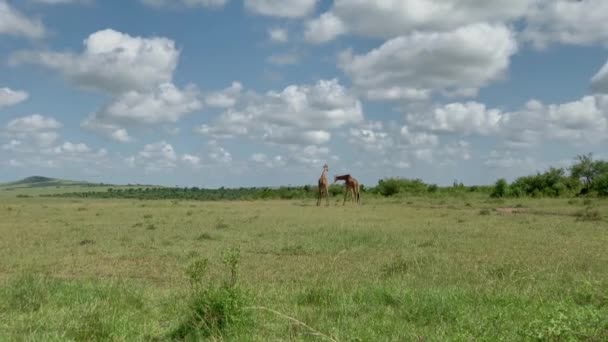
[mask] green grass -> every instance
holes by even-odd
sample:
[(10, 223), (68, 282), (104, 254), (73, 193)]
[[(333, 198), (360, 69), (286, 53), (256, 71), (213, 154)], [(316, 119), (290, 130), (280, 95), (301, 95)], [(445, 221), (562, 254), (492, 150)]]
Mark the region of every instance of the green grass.
[[(314, 206), (316, 200), (228, 202), (203, 202), (60, 199), (13, 197), (0, 198), (0, 340), (89, 341), (163, 341), (188, 335), (191, 327), (201, 323), (196, 312), (229, 312), (234, 322), (211, 334), (201, 334), (212, 340), (257, 341), (299, 340), (378, 341), (608, 341), (608, 202), (597, 199), (590, 203), (559, 199), (414, 198), (364, 201), (362, 207), (335, 205), (335, 197), (330, 208)], [(188, 270), (199, 260), (208, 260), (202, 284), (219, 284), (231, 276), (221, 258), (231, 247), (240, 249), (236, 295), (217, 286), (204, 293), (193, 292)]]

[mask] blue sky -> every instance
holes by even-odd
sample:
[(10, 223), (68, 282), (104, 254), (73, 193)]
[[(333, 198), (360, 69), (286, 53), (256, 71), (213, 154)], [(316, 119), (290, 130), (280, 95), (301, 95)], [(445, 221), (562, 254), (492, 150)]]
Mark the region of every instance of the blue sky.
[(0, 182), (36, 175), (111, 183), (151, 183), (167, 185), (217, 187), (314, 184), (326, 162), (331, 174), (351, 173), (365, 184), (374, 185), (380, 177), (412, 177), (443, 185), (458, 181), (467, 184), (487, 184), (502, 176), (509, 180), (554, 166), (567, 167), (577, 154), (592, 152), (605, 159), (608, 133), (608, 2), (599, 0), (496, 0), (483, 3), (469, 0), (141, 0), (0, 0)]

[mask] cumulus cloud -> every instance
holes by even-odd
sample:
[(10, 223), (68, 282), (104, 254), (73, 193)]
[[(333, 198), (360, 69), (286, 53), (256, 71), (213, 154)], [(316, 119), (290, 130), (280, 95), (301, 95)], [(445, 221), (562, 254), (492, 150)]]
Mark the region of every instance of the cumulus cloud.
[(308, 21), (306, 24), (306, 28), (304, 36), (307, 41), (317, 44), (324, 43), (332, 40), (341, 35), (345, 34), (347, 30), (341, 19), (330, 12), (328, 12), (323, 14), (319, 17)]
[(348, 89), (339, 84), (337, 79), (319, 81), (313, 85), (291, 85), (280, 91), (270, 91), (264, 94), (250, 93), (245, 97), (241, 99), (241, 103), (221, 114), (214, 123), (201, 126), (196, 130), (200, 133), (223, 138), (246, 135), (260, 138), (268, 142), (283, 144), (296, 144), (300, 145), (323, 144), (329, 141), (330, 137), (329, 130), (361, 122), (363, 118), (362, 104)]
[(306, 16), (313, 12), (318, 1), (319, 0), (244, 0), (244, 5), (246, 9), (253, 13), (261, 15), (286, 18), (298, 18)]
[(201, 163), (201, 158), (197, 156), (189, 154), (184, 154), (181, 159), (184, 162), (194, 167), (199, 167)]
[(241, 83), (236, 81), (232, 82), (231, 86), (220, 91), (208, 93), (205, 97), (205, 104), (210, 107), (223, 108), (228, 108), (233, 107), (236, 103), (241, 94), (243, 87)]
[(488, 135), (499, 132), (501, 123), (504, 113), (496, 109), (487, 109), (485, 105), (480, 103), (471, 101), (464, 103), (453, 103), (433, 108), (417, 113), (412, 113), (408, 114), (407, 119), (410, 124), (422, 128), (433, 131), (451, 133), (457, 133), (467, 135), (473, 134)]
[(55, 147), (52, 151), (57, 154), (66, 153), (74, 154), (85, 153), (90, 152), (91, 150), (86, 144), (82, 143), (78, 143), (64, 142), (64, 143), (60, 145)]
[(146, 172), (156, 172), (169, 170), (177, 167), (178, 157), (172, 145), (163, 140), (158, 142), (147, 144), (142, 149), (137, 155), (129, 157), (125, 159), (126, 164), (131, 167), (143, 167)]
[(268, 36), (271, 41), (279, 43), (287, 43), (289, 39), (287, 29), (276, 27), (268, 30)]
[(39, 114), (35, 114), (23, 117), (12, 120), (8, 123), (6, 127), (9, 132), (13, 132), (17, 133), (24, 132), (38, 132), (51, 130), (55, 130), (63, 126), (62, 124), (55, 119), (50, 117), (45, 117)]
[(81, 126), (86, 129), (97, 133), (118, 142), (125, 143), (135, 140), (129, 135), (128, 130), (115, 124), (107, 123), (100, 121), (94, 113), (91, 113), (86, 119), (82, 121)]
[(479, 88), (502, 77), (509, 65), (510, 57), (517, 51), (517, 45), (512, 32), (506, 26), (498, 24), (494, 25), (482, 23), (459, 28), (453, 31), (438, 33), (418, 32), (389, 40), (377, 48), (363, 55), (354, 55), (351, 49), (342, 53), (339, 66), (352, 80), (356, 87), (366, 93), (369, 98), (390, 100), (403, 99), (419, 99), (427, 97), (432, 90), (448, 96), (470, 96), (475, 94)]
[(13, 90), (4, 86), (3, 88), (0, 88), (0, 109), (17, 104), (26, 100), (29, 96), (28, 92), (17, 90)]
[(591, 81), (592, 85), (592, 89), (597, 93), (601, 93), (608, 94), (608, 61), (593, 77)]
[(490, 1), (464, 0), (389, 0), (385, 1), (367, 0), (336, 0), (330, 10), (308, 24), (307, 35), (310, 41), (317, 42), (328, 41), (347, 32), (366, 37), (388, 39), (407, 34), (413, 31), (447, 31), (471, 24), (482, 22), (505, 22), (521, 18), (532, 6), (537, 0), (498, 0)]
[(134, 90), (121, 94), (112, 102), (107, 104), (94, 114), (97, 119), (102, 122), (107, 122), (131, 124), (135, 123), (154, 124), (164, 122), (176, 122), (184, 115), (202, 108), (202, 102), (198, 99), (199, 93), (195, 86), (187, 87), (183, 91), (179, 89), (171, 83), (162, 83), (158, 88), (151, 92), (143, 92)]
[(105, 29), (94, 33), (84, 40), (84, 50), (81, 54), (50, 52), (20, 52), (13, 55), (11, 59), (12, 63), (35, 63), (58, 71), (70, 81), (79, 86), (103, 91), (112, 94), (119, 94), (130, 90), (147, 91), (154, 90), (161, 84), (170, 82), (180, 54), (172, 40), (161, 37), (144, 38), (136, 37), (110, 29)]
[(5, 133), (11, 140), (10, 145), (4, 146), (4, 149), (12, 148), (13, 149), (17, 147), (29, 149), (35, 149), (39, 147), (48, 147), (55, 143), (59, 137), (57, 130), (63, 125), (55, 119), (50, 117), (46, 117), (39, 114), (31, 115), (14, 119), (8, 122), (5, 128)]
[(221, 8), (225, 6), (228, 2), (228, 0), (140, 0), (140, 2), (146, 5), (158, 8), (163, 7), (167, 7), (180, 5), (181, 6), (185, 6), (189, 8), (201, 7), (210, 8)]
[(5, 0), (0, 0), (0, 35), (24, 36), (25, 37), (35, 39), (42, 38), (45, 34), (45, 29), (42, 23), (39, 19), (32, 19), (25, 16), (21, 12), (14, 8)]
[(552, 43), (556, 43), (576, 45), (587, 45), (600, 44), (608, 46), (608, 28), (605, 24), (608, 20), (608, 2), (601, 0), (582, 0), (578, 1), (566, 0), (542, 0), (530, 9), (526, 17), (527, 24), (522, 34), (522, 38), (533, 43), (536, 48), (543, 48)]
[(457, 103), (452, 103), (445, 105), (438, 105), (407, 114), (407, 120), (410, 125), (415, 128), (443, 134), (493, 136), (501, 140), (510, 147), (529, 147), (537, 145), (546, 140), (558, 140), (573, 143), (596, 143), (605, 140), (608, 135), (608, 95), (598, 95), (584, 96), (578, 100), (560, 104), (544, 104), (537, 100), (530, 100), (520, 109), (508, 112), (497, 109), (489, 109), (483, 104), (475, 102)]
[(544, 139), (567, 141), (573, 143), (595, 143), (606, 140), (608, 136), (608, 96), (604, 95), (586, 96), (579, 100), (561, 104), (552, 104), (546, 105), (536, 100), (530, 100), (523, 109), (505, 114), (502, 126), (502, 131), (508, 144), (513, 147), (526, 147), (536, 145)]
[(232, 161), (232, 156), (230, 152), (213, 140), (212, 140), (208, 142), (209, 151), (208, 156), (211, 161), (215, 163), (224, 164), (230, 164)]
[(120, 142), (128, 142), (134, 140), (129, 135), (125, 126), (150, 125), (161, 123), (175, 123), (185, 115), (201, 109), (204, 101), (195, 85), (188, 85), (181, 90), (172, 81), (180, 53), (172, 40), (162, 37), (135, 37), (109, 29), (92, 33), (84, 42), (84, 51), (78, 54), (61, 52), (23, 52), (14, 54), (11, 59), (13, 63), (36, 63), (58, 71), (71, 82), (84, 88), (97, 90), (110, 95), (111, 99), (96, 111), (88, 115), (81, 126)]

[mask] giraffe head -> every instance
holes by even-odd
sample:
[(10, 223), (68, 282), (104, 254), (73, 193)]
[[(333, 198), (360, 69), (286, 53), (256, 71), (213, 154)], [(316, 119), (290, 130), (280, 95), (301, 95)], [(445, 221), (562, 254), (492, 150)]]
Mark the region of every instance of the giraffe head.
[(327, 164), (324, 164), (323, 169), (324, 171), (328, 171), (329, 169)]

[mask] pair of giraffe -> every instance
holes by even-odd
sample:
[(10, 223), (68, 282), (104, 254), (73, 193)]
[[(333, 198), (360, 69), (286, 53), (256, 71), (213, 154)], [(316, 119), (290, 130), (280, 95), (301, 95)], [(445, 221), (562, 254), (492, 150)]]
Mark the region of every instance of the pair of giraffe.
[[(348, 193), (351, 193), (351, 200), (357, 204), (361, 203), (360, 202), (360, 189), (359, 182), (353, 177), (349, 174), (344, 174), (346, 175), (334, 176), (334, 183), (340, 180), (345, 181), (346, 192), (344, 198), (343, 204), (344, 206), (346, 201)], [(327, 178), (328, 166), (329, 165), (325, 164), (321, 175), (318, 181), (318, 195), (317, 206), (320, 206), (323, 197), (327, 198), (326, 199), (327, 206), (329, 206), (329, 195), (328, 197), (329, 182)]]

